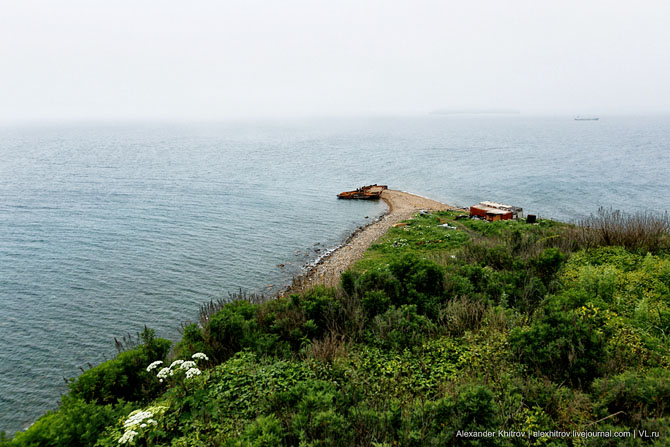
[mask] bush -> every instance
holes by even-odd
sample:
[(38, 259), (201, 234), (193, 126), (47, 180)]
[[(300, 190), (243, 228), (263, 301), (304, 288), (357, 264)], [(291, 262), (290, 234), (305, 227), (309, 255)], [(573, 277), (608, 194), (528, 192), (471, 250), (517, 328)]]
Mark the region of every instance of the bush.
[(342, 307), (340, 303), (336, 298), (333, 290), (321, 286), (317, 286), (300, 295), (293, 295), (291, 298), (291, 305), (297, 309), (301, 310), (304, 315), (306, 320), (313, 322), (314, 330), (305, 330), (305, 335), (311, 338), (320, 338), (330, 329), (339, 325), (341, 319)]
[(487, 239), (475, 241), (464, 248), (462, 254), (463, 259), (472, 264), (479, 264), (491, 267), (497, 270), (507, 270), (518, 269), (523, 263), (518, 256), (513, 253), (514, 247), (507, 245), (499, 244)]
[(430, 297), (443, 297), (445, 289), (445, 269), (433, 262), (426, 259), (422, 259), (412, 254), (408, 254), (390, 264), (389, 269), (400, 285), (400, 301), (393, 304), (416, 304), (422, 312), (421, 304)]
[(120, 402), (115, 405), (99, 405), (87, 402), (79, 398), (66, 397), (63, 400), (61, 406), (57, 411), (49, 412), (36, 421), (28, 430), (18, 433), (9, 445), (16, 447), (38, 446), (43, 447), (82, 447), (93, 446), (106, 426), (114, 423), (118, 419), (128, 414), (132, 409), (132, 404)]
[(354, 281), (354, 292), (358, 297), (363, 296), (366, 292), (375, 291), (381, 291), (395, 303), (398, 299), (400, 292), (401, 286), (397, 278), (394, 277), (390, 272), (385, 270), (380, 271), (372, 270), (360, 275), (353, 275)]
[(131, 350), (122, 352), (115, 358), (86, 371), (75, 380), (70, 383), (70, 394), (74, 397), (83, 399), (87, 402), (103, 404), (114, 403), (121, 400), (133, 402), (138, 401), (146, 401), (158, 395), (160, 391), (159, 383), (155, 379), (154, 374), (146, 371), (146, 367), (151, 363), (157, 360), (165, 360), (172, 343), (168, 340), (155, 338), (153, 330), (146, 329), (142, 335), (143, 344)]
[(339, 331), (346, 322), (341, 302), (337, 298), (334, 290), (321, 287), (314, 287), (301, 294), (294, 294), (289, 297), (269, 301), (259, 305), (242, 300), (227, 303), (217, 312), (210, 316), (203, 329), (194, 324), (185, 327), (183, 338), (176, 351), (181, 356), (189, 355), (194, 351), (205, 352), (215, 364), (222, 363), (239, 351), (249, 349), (258, 354), (286, 356), (297, 352), (312, 341), (324, 338), (331, 331)]
[(642, 373), (635, 371), (628, 371), (611, 378), (606, 378), (595, 380), (591, 388), (593, 397), (607, 415), (622, 412), (616, 418), (627, 423), (639, 424), (642, 419), (666, 417), (670, 416), (670, 371), (662, 368), (654, 368)]
[(398, 308), (391, 306), (384, 314), (376, 316), (373, 321), (369, 336), (370, 343), (386, 348), (393, 349), (400, 349), (409, 348), (421, 345), (426, 338), (435, 332), (435, 325), (427, 318), (417, 313), (417, 307), (414, 305), (403, 305)]
[(598, 374), (605, 356), (604, 342), (603, 338), (592, 325), (590, 321), (579, 316), (575, 312), (554, 307), (548, 306), (544, 314), (527, 329), (514, 328), (509, 339), (512, 348), (518, 353), (521, 362), (531, 367), (534, 373), (538, 375), (544, 375), (557, 382), (567, 381), (574, 386), (587, 386)]
[(566, 256), (557, 248), (554, 247), (545, 249), (538, 257), (533, 260), (533, 265), (538, 275), (545, 285), (549, 285), (549, 283), (554, 277), (566, 259)]
[(267, 416), (260, 416), (251, 424), (247, 426), (239, 440), (228, 443), (229, 446), (250, 447), (275, 447), (281, 445), (285, 435), (284, 430), (278, 418), (272, 414)]
[(270, 398), (270, 408), (279, 418), (287, 429), (287, 436), (284, 441), (284, 445), (337, 446), (348, 446), (352, 444), (352, 438), (351, 425), (348, 421), (346, 415), (350, 406), (348, 398), (330, 383), (325, 381), (308, 379), (297, 383), (285, 391), (273, 394)]
[(211, 316), (203, 329), (199, 329), (196, 325), (187, 326), (184, 331), (184, 339), (178, 344), (177, 354), (181, 356), (187, 356), (196, 351), (206, 353), (213, 363), (218, 364), (223, 362), (243, 349), (251, 349), (256, 352), (265, 353), (272, 351), (276, 347), (277, 337), (267, 333), (258, 327), (258, 309), (264, 305), (253, 304), (246, 300), (237, 300), (226, 304), (217, 312)]
[(368, 318), (372, 319), (377, 315), (385, 312), (390, 307), (391, 300), (383, 291), (379, 290), (365, 291), (365, 293), (361, 301), (361, 304)]
[(193, 323), (183, 327), (182, 339), (180, 340), (175, 348), (175, 357), (186, 357), (191, 353), (202, 352), (207, 354), (209, 358), (213, 357), (211, 350), (204, 340), (203, 333), (197, 324)]
[(457, 431), (489, 431), (497, 429), (496, 409), (492, 391), (484, 385), (467, 385), (457, 390), (456, 395), (447, 397), (434, 401), (416, 400), (410, 410), (409, 417), (403, 418), (401, 432), (399, 437), (401, 445), (420, 447), (424, 446), (473, 445), (479, 446), (498, 445), (502, 443), (498, 438), (478, 438), (472, 439), (456, 437)]
[(257, 330), (256, 312), (258, 306), (241, 300), (226, 305), (218, 312), (212, 316), (203, 333), (204, 342), (208, 345), (211, 359), (217, 363), (223, 362), (244, 347), (254, 346)]

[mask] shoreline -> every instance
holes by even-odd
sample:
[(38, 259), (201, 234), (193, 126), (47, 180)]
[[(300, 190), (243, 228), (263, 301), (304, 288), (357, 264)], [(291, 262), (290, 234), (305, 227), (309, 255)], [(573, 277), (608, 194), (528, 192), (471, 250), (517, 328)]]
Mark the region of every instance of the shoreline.
[(402, 191), (389, 189), (384, 191), (381, 196), (388, 208), (386, 212), (373, 221), (357, 229), (341, 244), (319, 258), (312, 264), (308, 266), (306, 271), (294, 277), (290, 285), (278, 292), (277, 297), (287, 296), (293, 293), (298, 293), (316, 285), (322, 285), (332, 287), (337, 285), (341, 274), (362, 257), (366, 250), (395, 224), (410, 218), (416, 213), (422, 210), (431, 211), (461, 209), (428, 198)]

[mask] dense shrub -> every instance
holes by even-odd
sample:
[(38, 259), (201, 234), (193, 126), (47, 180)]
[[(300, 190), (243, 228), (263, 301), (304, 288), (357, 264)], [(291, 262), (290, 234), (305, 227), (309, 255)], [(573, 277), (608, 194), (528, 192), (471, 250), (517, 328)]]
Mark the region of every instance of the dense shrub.
[(186, 355), (196, 351), (206, 353), (214, 363), (221, 363), (242, 349), (249, 349), (259, 354), (284, 356), (298, 351), (311, 341), (323, 338), (331, 331), (341, 331), (346, 322), (341, 302), (336, 298), (334, 290), (321, 287), (314, 287), (301, 294), (294, 294), (287, 298), (279, 299), (260, 304), (253, 304), (245, 300), (240, 300), (228, 303), (210, 317), (203, 328), (193, 324), (185, 327), (182, 341), (178, 344), (177, 351), (178, 355)]
[(566, 381), (574, 386), (586, 386), (598, 375), (605, 356), (604, 342), (603, 337), (588, 320), (571, 311), (556, 307), (549, 307), (539, 319), (526, 329), (515, 328), (512, 332), (509, 340), (512, 347), (519, 356), (521, 362), (531, 367), (533, 373), (548, 377), (555, 381), (560, 382)]
[(498, 424), (496, 420), (496, 410), (493, 392), (484, 385), (467, 385), (457, 390), (456, 395), (447, 397), (434, 401), (416, 400), (410, 410), (409, 416), (404, 418), (399, 435), (401, 445), (420, 447), (424, 446), (467, 445), (485, 446), (502, 445), (501, 441), (494, 438), (481, 438), (470, 439), (456, 436), (458, 431), (485, 431), (495, 429)]
[(523, 266), (523, 261), (513, 253), (514, 247), (486, 239), (476, 241), (464, 247), (462, 251), (462, 255), (463, 259), (472, 264), (478, 264), (490, 267), (497, 270), (509, 270), (518, 269)]
[(553, 279), (566, 259), (566, 255), (561, 252), (558, 248), (552, 247), (544, 250), (537, 258), (533, 259), (532, 264), (536, 271), (538, 276), (547, 286), (552, 279)]
[(258, 306), (241, 300), (226, 305), (218, 312), (212, 316), (204, 331), (203, 337), (208, 347), (210, 357), (216, 362), (222, 362), (244, 347), (252, 346), (256, 342), (257, 328), (256, 314)]
[(184, 357), (191, 353), (198, 352), (202, 352), (207, 354), (209, 358), (214, 358), (210, 348), (206, 343), (201, 329), (197, 324), (193, 323), (183, 326), (182, 337), (175, 347), (175, 351), (176, 357)]
[(370, 319), (374, 318), (375, 316), (384, 312), (390, 307), (391, 299), (386, 294), (386, 293), (380, 290), (369, 290), (371, 291), (366, 291), (361, 300), (361, 305), (367, 316)]
[(511, 387), (520, 400), (530, 408), (539, 408), (554, 421), (554, 427), (566, 429), (570, 427), (579, 426), (593, 420), (593, 404), (587, 394), (580, 390), (569, 387), (564, 384), (552, 382), (546, 378), (528, 377), (523, 379), (516, 379)]
[(388, 264), (388, 269), (370, 270), (363, 273), (345, 272), (342, 277), (341, 285), (346, 293), (357, 297), (362, 300), (363, 307), (369, 318), (385, 311), (389, 304), (397, 306), (411, 304), (416, 306), (418, 313), (432, 317), (436, 317), (439, 306), (444, 301), (446, 294), (445, 269), (434, 262), (417, 256), (410, 253), (394, 259)]
[(448, 271), (445, 277), (445, 296), (453, 298), (469, 296), (467, 297), (474, 297), (475, 293), (475, 286), (467, 275), (463, 275), (460, 270), (460, 268), (453, 268)]
[(383, 314), (376, 316), (373, 321), (369, 336), (369, 340), (372, 344), (391, 349), (402, 349), (418, 346), (430, 335), (435, 332), (435, 326), (427, 317), (418, 314), (416, 305), (403, 305), (399, 307), (392, 306)]
[(363, 274), (359, 274), (351, 272), (347, 272), (343, 276), (342, 283), (344, 290), (353, 295), (361, 297), (367, 292), (372, 291), (381, 291), (392, 300), (395, 302), (398, 300), (400, 293), (400, 285), (397, 279), (387, 270), (370, 270)]
[(595, 400), (604, 410), (607, 415), (621, 412), (616, 418), (627, 423), (639, 424), (642, 419), (666, 417), (670, 416), (670, 371), (662, 368), (654, 368), (643, 372), (629, 371), (610, 378), (604, 378), (594, 381), (591, 390)]
[[(541, 282), (530, 276), (523, 270), (518, 271), (510, 270), (496, 270), (490, 267), (477, 264), (467, 264), (459, 267), (455, 274), (463, 276), (472, 287), (470, 297), (489, 304), (519, 307), (523, 310), (530, 310), (531, 304), (536, 304), (544, 295), (545, 289)], [(449, 282), (454, 281), (454, 275), (450, 275)]]
[(86, 371), (75, 380), (70, 383), (70, 394), (87, 402), (103, 404), (114, 403), (121, 400), (130, 401), (145, 401), (156, 396), (160, 392), (160, 387), (153, 374), (145, 370), (146, 366), (157, 360), (165, 360), (171, 345), (170, 341), (163, 339), (155, 338), (153, 330), (146, 329), (142, 335), (143, 343), (135, 348), (121, 353), (115, 358)]
[(282, 445), (286, 434), (280, 420), (272, 414), (265, 416), (260, 416), (246, 427), (239, 439), (233, 439), (228, 441), (224, 446), (231, 447), (274, 447)]
[(346, 446), (351, 445), (352, 435), (350, 424), (345, 415), (348, 409), (345, 398), (331, 383), (322, 381), (307, 381), (298, 384), (287, 392), (278, 394), (274, 403), (275, 407), (281, 406), (294, 409), (286, 421), (291, 434), (286, 445), (296, 445), (303, 444), (317, 446)]
[(329, 329), (334, 329), (342, 324), (342, 306), (332, 289), (327, 289), (321, 286), (318, 286), (313, 288), (301, 295), (293, 295), (291, 298), (291, 304), (295, 309), (300, 309), (303, 313), (307, 322), (311, 322), (310, 326), (314, 326), (313, 330), (305, 331), (305, 335), (311, 338), (321, 338)]
[(58, 411), (49, 412), (36, 421), (28, 430), (18, 433), (9, 445), (13, 447), (35, 446), (46, 447), (86, 447), (94, 445), (105, 427), (115, 422), (119, 418), (128, 414), (132, 408), (132, 404), (121, 402), (117, 404), (100, 405), (84, 401), (83, 399), (65, 396)]
[(445, 272), (444, 268), (429, 260), (420, 258), (413, 254), (409, 254), (389, 264), (390, 271), (399, 283), (400, 289), (398, 299), (392, 303), (397, 305), (408, 304), (416, 305), (419, 313), (433, 316), (437, 316), (437, 309), (445, 293)]

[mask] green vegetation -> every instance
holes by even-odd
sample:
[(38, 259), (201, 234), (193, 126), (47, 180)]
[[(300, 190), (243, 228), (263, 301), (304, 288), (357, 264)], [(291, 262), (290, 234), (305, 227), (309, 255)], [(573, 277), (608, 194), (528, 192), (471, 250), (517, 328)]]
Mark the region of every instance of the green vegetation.
[[(314, 288), (305, 293), (262, 303), (242, 299), (206, 307), (200, 323), (186, 326), (182, 338), (168, 354), (169, 343), (145, 331), (142, 344), (90, 370), (73, 381), (58, 410), (46, 414), (29, 429), (10, 439), (0, 438), (1, 446), (112, 446), (127, 445), (212, 446), (348, 446), (543, 445), (667, 445), (670, 436), (670, 250), (667, 228), (648, 215), (627, 219), (616, 213), (603, 212), (579, 228), (544, 220), (531, 226), (519, 221), (491, 223), (457, 219), (458, 211), (416, 216), (404, 226), (393, 228), (343, 275), (338, 289)], [(631, 438), (499, 437), (498, 430), (529, 433), (554, 430), (631, 432)], [(169, 367), (158, 373), (147, 366), (154, 361), (190, 358), (196, 352), (203, 353), (197, 374), (169, 375)], [(473, 438), (458, 436), (459, 431), (495, 431), (497, 436)], [(632, 430), (646, 430), (649, 437), (632, 436)]]

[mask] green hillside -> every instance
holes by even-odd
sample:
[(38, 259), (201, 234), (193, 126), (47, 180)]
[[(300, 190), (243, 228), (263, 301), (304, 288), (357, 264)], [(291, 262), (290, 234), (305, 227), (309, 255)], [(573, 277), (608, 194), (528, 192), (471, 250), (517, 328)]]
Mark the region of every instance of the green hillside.
[(396, 446), (501, 445), (583, 446), (669, 445), (670, 413), (670, 254), (667, 219), (602, 212), (577, 227), (547, 220), (531, 225), (521, 221), (491, 222), (456, 219), (460, 212), (450, 211), (417, 216), (388, 232), (343, 276), (338, 289), (315, 288), (303, 294), (261, 303), (254, 295), (204, 307), (200, 321), (184, 328), (183, 339), (173, 346), (146, 330), (139, 344), (73, 380), (58, 409), (43, 416), (26, 431), (0, 441), (0, 446)]

